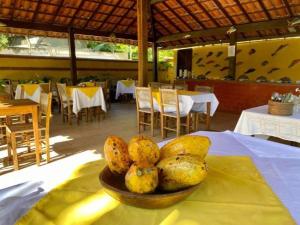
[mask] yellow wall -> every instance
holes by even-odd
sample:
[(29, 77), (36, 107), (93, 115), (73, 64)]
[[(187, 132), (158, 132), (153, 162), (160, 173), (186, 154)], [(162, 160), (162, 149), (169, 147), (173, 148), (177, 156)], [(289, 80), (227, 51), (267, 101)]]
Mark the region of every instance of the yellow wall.
[[(0, 79), (7, 78), (14, 80), (26, 80), (26, 79), (49, 77), (54, 80), (58, 80), (62, 77), (70, 77), (70, 62), (68, 58), (29, 57), (11, 56), (0, 56)], [(85, 76), (94, 75), (98, 76), (103, 79), (117, 80), (120, 79), (130, 78), (137, 79), (137, 61), (123, 61), (101, 60), (77, 59), (78, 76), (79, 78)], [(148, 80), (152, 82), (152, 63), (149, 63), (148, 68)]]
[(192, 73), (194, 77), (205, 75), (209, 79), (218, 79), (228, 74), (228, 61), (226, 60), (227, 54), (227, 45), (223, 44), (224, 45), (214, 45), (202, 47), (195, 48), (193, 49), (192, 66)]
[[(247, 74), (250, 80), (254, 80), (259, 76), (265, 76), (269, 81), (274, 80), (275, 81), (283, 77), (287, 76), (294, 82), (300, 79), (300, 38), (291, 38), (287, 39), (281, 39), (262, 41), (258, 41), (238, 43), (237, 50), (237, 67), (236, 76), (237, 78), (250, 70), (255, 70)], [(210, 79), (221, 79), (226, 75), (228, 75), (228, 61), (226, 60), (227, 54), (227, 45), (215, 45), (213, 46), (209, 46), (194, 48), (193, 51), (193, 57), (192, 72), (195, 76), (211, 72), (206, 76)], [(271, 56), (280, 46), (284, 46), (275, 55)], [(224, 52), (221, 56), (217, 58), (217, 52)], [(265, 65), (261, 64), (265, 61), (269, 62)], [(208, 56), (209, 52), (212, 52), (210, 57)], [(201, 62), (197, 61), (202, 58)], [(223, 71), (219, 70), (223, 67)], [(292, 66), (292, 61), (295, 64)], [(274, 72), (271, 72), (272, 68)]]

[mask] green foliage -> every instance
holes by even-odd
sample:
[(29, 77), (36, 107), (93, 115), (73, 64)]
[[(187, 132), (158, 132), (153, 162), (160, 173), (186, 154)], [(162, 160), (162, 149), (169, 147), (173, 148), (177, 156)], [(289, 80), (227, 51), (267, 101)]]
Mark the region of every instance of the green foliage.
[(89, 41), (86, 46), (94, 51), (109, 52), (115, 53), (114, 52), (122, 53), (128, 51), (128, 46), (126, 45), (121, 44), (107, 43), (102, 43), (93, 41)]
[(9, 41), (8, 35), (7, 37), (5, 34), (0, 34), (0, 50), (8, 47)]

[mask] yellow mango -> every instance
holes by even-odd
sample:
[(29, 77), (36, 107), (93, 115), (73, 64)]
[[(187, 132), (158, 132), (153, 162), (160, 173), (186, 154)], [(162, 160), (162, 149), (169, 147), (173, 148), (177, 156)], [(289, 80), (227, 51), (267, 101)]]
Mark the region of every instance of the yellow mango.
[(211, 142), (209, 138), (204, 136), (192, 135), (185, 135), (187, 136), (182, 136), (174, 139), (169, 142), (160, 149), (160, 159), (162, 159), (180, 154), (187, 154), (198, 155), (201, 159), (205, 158), (208, 152)]
[(119, 174), (125, 174), (129, 168), (131, 164), (131, 163), (128, 152), (128, 148), (127, 144), (124, 140), (119, 137), (115, 136), (109, 136), (106, 140), (104, 146), (104, 153), (108, 166), (111, 171), (111, 172)]
[(143, 167), (139, 167), (136, 163), (132, 164), (125, 177), (125, 184), (129, 191), (136, 193), (142, 193), (140, 194), (146, 193), (150, 193), (154, 192), (158, 184), (158, 171), (156, 167), (149, 167), (147, 168)]
[(154, 142), (151, 138), (140, 135), (141, 136), (136, 136), (131, 139), (128, 146), (128, 150), (130, 159), (138, 165), (142, 167), (150, 167), (152, 166), (159, 160), (160, 154), (158, 145)]
[(204, 180), (207, 174), (207, 167), (206, 162), (199, 157), (194, 155), (175, 155), (177, 156), (172, 156), (164, 159), (160, 161), (157, 165), (159, 173), (159, 189), (166, 191), (174, 191), (186, 188), (197, 184)]

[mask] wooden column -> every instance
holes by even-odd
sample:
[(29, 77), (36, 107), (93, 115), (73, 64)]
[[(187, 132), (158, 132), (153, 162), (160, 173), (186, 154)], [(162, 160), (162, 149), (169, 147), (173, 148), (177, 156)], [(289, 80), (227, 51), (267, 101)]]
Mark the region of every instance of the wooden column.
[(76, 54), (75, 41), (74, 32), (72, 28), (69, 28), (69, 33), (68, 40), (69, 44), (70, 60), (70, 64), (71, 74), (72, 84), (75, 85), (77, 84), (77, 69), (76, 58)]
[(151, 5), (150, 6), (150, 10), (151, 27), (152, 37), (153, 41), (152, 46), (153, 64), (152, 70), (153, 72), (153, 78), (156, 83), (158, 80), (158, 46), (156, 40), (157, 39), (156, 35), (155, 24), (155, 20), (153, 16), (153, 11)]
[(235, 81), (236, 75), (236, 53), (237, 47), (236, 43), (237, 37), (237, 32), (234, 32), (229, 35), (230, 36), (230, 40), (229, 42), (230, 46), (234, 46), (235, 50), (234, 51), (234, 56), (229, 56), (229, 61), (228, 59), (229, 65), (229, 72), (228, 76), (232, 77)]
[(137, 14), (138, 28), (137, 26), (138, 32), (138, 86), (146, 86), (148, 67), (147, 69), (148, 61), (148, 56), (147, 52), (148, 48), (148, 26), (147, 21), (148, 17), (149, 1), (147, 0), (137, 0)]

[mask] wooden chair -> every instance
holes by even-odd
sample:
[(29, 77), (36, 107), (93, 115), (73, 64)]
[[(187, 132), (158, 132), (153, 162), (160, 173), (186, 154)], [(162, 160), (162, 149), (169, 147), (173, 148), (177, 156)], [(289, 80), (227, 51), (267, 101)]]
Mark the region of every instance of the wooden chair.
[(66, 84), (62, 83), (56, 83), (56, 85), (60, 101), (60, 109), (62, 116), (62, 120), (63, 122), (67, 121), (65, 120), (66, 118), (68, 122), (71, 126), (72, 122), (72, 104), (73, 104), (71, 99), (68, 96), (66, 92)]
[(159, 89), (161, 85), (161, 83), (159, 82), (149, 82), (148, 84), (148, 88), (149, 87), (156, 89)]
[(179, 90), (188, 90), (188, 85), (186, 84), (174, 84), (174, 89)]
[(9, 94), (10, 98), (13, 99), (14, 99), (14, 94), (12, 82), (11, 80), (5, 80), (4, 91), (5, 92), (8, 94)]
[(51, 91), (51, 82), (50, 81), (47, 83), (40, 83), (39, 86), (43, 89), (41, 90), (45, 93), (50, 93)]
[[(136, 87), (135, 91), (136, 97), (137, 117), (138, 132), (140, 133), (141, 129), (140, 129), (142, 125), (144, 130), (146, 125), (151, 127), (151, 135), (154, 136), (154, 126), (156, 118), (157, 117), (159, 112), (154, 109), (153, 104), (153, 100), (152, 91), (151, 87)], [(147, 122), (147, 114), (150, 118), (150, 122)]]
[[(206, 113), (194, 111), (190, 112), (192, 113), (193, 121), (193, 127), (194, 131), (198, 131), (200, 126), (200, 122), (205, 123), (206, 129), (207, 130), (211, 129), (210, 128), (211, 119), (210, 115), (211, 109), (211, 104), (212, 103), (208, 102), (206, 104)], [(214, 92), (214, 88), (210, 86), (208, 86), (196, 85), (194, 89), (196, 91), (204, 93), (212, 93)]]
[[(176, 133), (177, 137), (180, 136), (180, 132), (181, 126), (187, 127), (186, 128), (187, 133), (191, 132), (190, 131), (190, 114), (183, 114), (180, 112), (180, 108), (178, 96), (178, 90), (162, 89), (160, 89), (160, 96), (161, 118), (161, 134), (163, 139), (167, 136), (167, 132), (168, 130), (177, 132)], [(169, 127), (168, 120), (169, 119), (175, 119), (176, 121), (176, 127), (174, 128)], [(182, 119), (185, 119), (185, 123), (181, 123)]]
[(162, 83), (161, 82), (160, 88), (163, 89), (173, 89), (173, 85), (172, 84)]
[[(11, 158), (11, 153), (13, 157), (14, 170), (19, 170), (19, 162), (18, 158), (19, 156), (17, 153), (17, 148), (22, 147), (27, 147), (29, 152), (20, 154), (25, 156), (26, 155), (35, 154), (35, 152), (31, 152), (31, 144), (34, 143), (33, 128), (32, 123), (22, 123), (18, 124), (7, 125), (6, 128), (7, 137), (8, 153), (9, 158)], [(50, 129), (51, 109), (52, 97), (52, 93), (41, 93), (39, 108), (39, 131), (41, 146), (45, 146), (46, 159), (47, 163), (50, 161), (50, 146), (49, 141), (50, 133), (49, 135)]]
[(196, 85), (194, 89), (195, 91), (209, 93), (213, 93), (214, 92), (214, 88), (210, 86), (208, 86)]

